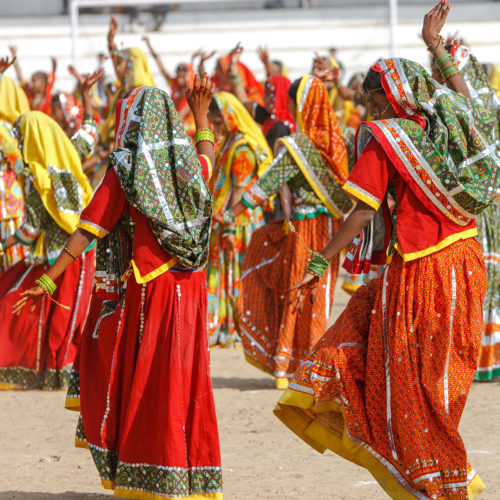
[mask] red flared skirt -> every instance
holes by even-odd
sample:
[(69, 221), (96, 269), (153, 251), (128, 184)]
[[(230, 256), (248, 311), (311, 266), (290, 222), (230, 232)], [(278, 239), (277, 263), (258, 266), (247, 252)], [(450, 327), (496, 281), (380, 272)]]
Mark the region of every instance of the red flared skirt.
[(77, 429), (76, 446), (90, 448), (104, 487), (114, 490), (115, 496), (127, 498), (156, 499), (185, 498), (222, 499), (222, 480), (219, 441), (210, 375), (207, 329), (207, 305), (206, 272), (168, 272), (145, 284), (138, 284), (133, 277), (128, 279), (124, 303), (93, 298), (87, 326), (78, 353), (78, 372), (74, 372), (74, 383), (68, 394), (67, 407), (81, 410), (81, 418)]
[(290, 294), (286, 291), (303, 278), (309, 256), (309, 249), (322, 250), (340, 227), (341, 222), (326, 215), (321, 215), (312, 219), (294, 220), (293, 224), (297, 234), (286, 234), (283, 228), (283, 220), (273, 221), (254, 232), (246, 254), (242, 273), (238, 305), (241, 334), (246, 360), (286, 383), (325, 331), (331, 310), (338, 271), (339, 262), (338, 257), (333, 259), (320, 286), (314, 303), (306, 302), (301, 313), (293, 311), (295, 304), (289, 305)]
[(53, 296), (56, 301), (71, 308), (67, 311), (45, 296), (32, 314), (26, 306), (19, 315), (12, 314), (13, 305), (19, 300), (20, 293), (34, 286), (36, 280), (47, 271), (48, 267), (43, 265), (30, 266), (23, 260), (10, 268), (0, 276), (0, 352), (0, 389), (57, 389), (67, 387), (71, 369), (86, 319), (91, 294), (95, 262), (94, 250), (92, 250), (78, 258), (65, 273), (56, 281), (57, 289)]
[(389, 495), (395, 499), (446, 499), (461, 500), (473, 498), (484, 489), (484, 485), (469, 463), (464, 445), (458, 431), (459, 423), (476, 370), (482, 330), (482, 307), (486, 286), (485, 268), (479, 243), (473, 238), (459, 241), (438, 252), (405, 264), (397, 254), (382, 276), (359, 288), (336, 323), (328, 330), (296, 373), (288, 390), (279, 401), (275, 413), (287, 426), (320, 452), (329, 449), (356, 464), (366, 467)]

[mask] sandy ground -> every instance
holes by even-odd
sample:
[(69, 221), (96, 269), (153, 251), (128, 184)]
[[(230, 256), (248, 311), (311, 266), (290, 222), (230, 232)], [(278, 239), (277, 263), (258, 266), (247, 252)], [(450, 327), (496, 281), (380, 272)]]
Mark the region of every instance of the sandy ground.
[[(287, 429), (274, 417), (272, 410), (280, 395), (271, 378), (244, 361), (242, 349), (212, 351), (212, 373), (221, 440), (225, 499), (248, 499), (359, 500), (387, 498), (368, 472), (328, 452), (321, 456), (306, 445)], [(65, 394), (61, 392), (0, 392), (0, 499), (69, 500), (81, 500), (91, 498), (110, 498), (101, 486), (89, 452), (72, 447), (77, 414), (63, 409)], [(498, 500), (500, 496), (500, 434), (496, 425), (500, 414), (500, 383), (473, 385), (460, 429), (471, 461), (489, 489), (479, 498), (486, 500)], [(347, 296), (340, 291), (335, 298), (334, 317), (344, 308)]]

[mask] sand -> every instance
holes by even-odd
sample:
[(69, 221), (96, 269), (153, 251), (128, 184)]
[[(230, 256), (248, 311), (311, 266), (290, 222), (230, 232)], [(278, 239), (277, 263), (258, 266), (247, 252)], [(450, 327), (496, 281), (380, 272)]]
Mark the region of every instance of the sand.
[[(248, 499), (359, 500), (388, 498), (368, 472), (328, 452), (322, 455), (311, 449), (281, 424), (272, 412), (281, 392), (274, 388), (273, 379), (245, 362), (242, 349), (212, 350), (212, 373), (221, 440), (224, 482), (225, 499)], [(109, 498), (110, 494), (103, 490), (89, 452), (73, 447), (77, 414), (64, 409), (65, 392), (28, 392), (0, 392), (0, 499), (47, 500), (81, 500), (91, 498)], [(461, 432), (472, 463), (488, 487), (481, 500), (498, 500), (500, 496), (500, 434), (496, 426), (500, 413), (500, 383), (473, 385), (461, 424)], [(338, 291), (333, 316), (337, 316), (345, 305), (347, 296)]]

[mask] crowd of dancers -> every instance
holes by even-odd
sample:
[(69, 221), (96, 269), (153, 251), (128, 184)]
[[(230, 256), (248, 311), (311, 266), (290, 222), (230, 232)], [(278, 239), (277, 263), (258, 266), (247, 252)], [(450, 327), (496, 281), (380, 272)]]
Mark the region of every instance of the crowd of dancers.
[[(213, 55), (201, 51), (169, 73), (147, 37), (143, 39), (171, 92), (156, 88), (146, 55), (139, 47), (117, 49), (118, 22), (111, 17), (107, 45), (116, 74), (111, 79), (101, 68), (86, 76), (69, 67), (77, 82), (74, 93), (57, 92), (56, 66), (24, 80), (15, 46), (0, 64), (0, 390), (67, 388), (66, 408), (79, 412), (75, 445), (90, 450), (103, 485), (119, 497), (143, 499), (222, 499), (222, 474), (217, 422), (210, 377), (210, 346), (242, 347), (246, 360), (275, 378), (277, 388), (284, 390), (273, 413), (318, 452), (329, 450), (369, 470), (386, 493), (394, 499), (472, 499), (486, 488), (470, 463), (457, 429), (472, 382), (500, 377), (500, 156), (498, 67), (480, 63), (462, 40), (445, 40), (441, 35), (451, 5), (442, 0), (423, 18), (422, 38), (429, 52), (431, 72), (404, 58), (379, 59), (365, 74), (355, 74), (346, 87), (340, 83), (342, 68), (333, 54), (313, 57), (311, 72), (291, 83), (282, 62), (271, 60), (266, 49), (258, 49), (268, 77), (262, 84), (242, 61), (243, 48), (239, 44), (216, 62), (214, 76), (206, 75), (206, 63)], [(341, 261), (345, 275), (343, 287), (353, 296), (336, 322), (327, 330)], [(14, 69), (20, 84), (7, 75)]]

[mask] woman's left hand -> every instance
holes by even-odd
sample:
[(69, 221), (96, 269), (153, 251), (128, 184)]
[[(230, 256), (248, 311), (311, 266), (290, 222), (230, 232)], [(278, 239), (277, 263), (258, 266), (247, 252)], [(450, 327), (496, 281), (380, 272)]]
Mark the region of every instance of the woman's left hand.
[(302, 312), (306, 294), (310, 291), (310, 300), (312, 305), (315, 300), (320, 279), (317, 275), (306, 272), (304, 278), (298, 283), (286, 291), (288, 292), (297, 290), (294, 296), (289, 300), (288, 305), (290, 305), (297, 301), (295, 306), (292, 311), (292, 313), (299, 312), (299, 314)]
[(30, 308), (30, 312), (34, 312), (38, 304), (42, 298), (45, 292), (40, 286), (36, 285), (36, 286), (32, 288), (21, 293), (21, 298), (13, 305), (12, 313), (19, 315), (21, 311), (30, 300), (32, 301)]
[(223, 214), (216, 212), (215, 211), (212, 215), (212, 219), (213, 221), (222, 225), (225, 225)]
[(82, 82), (81, 83), (81, 89), (82, 93), (85, 92), (89, 92), (90, 88), (104, 75), (104, 68), (101, 67), (101, 68), (91, 74), (85, 76)]
[(208, 110), (214, 91), (214, 85), (211, 81), (206, 72), (201, 79), (196, 73), (192, 86), (186, 89), (186, 99), (191, 110), (196, 120), (196, 115), (202, 117), (206, 117)]

